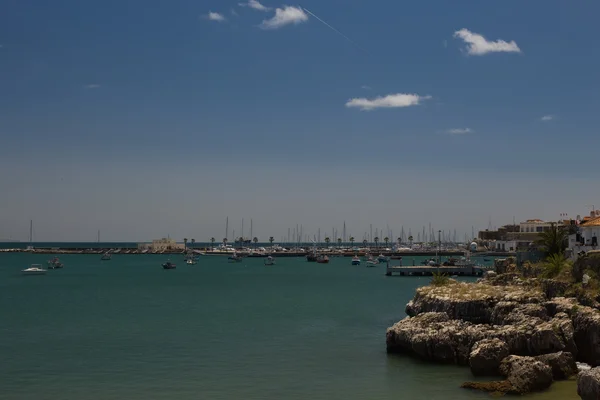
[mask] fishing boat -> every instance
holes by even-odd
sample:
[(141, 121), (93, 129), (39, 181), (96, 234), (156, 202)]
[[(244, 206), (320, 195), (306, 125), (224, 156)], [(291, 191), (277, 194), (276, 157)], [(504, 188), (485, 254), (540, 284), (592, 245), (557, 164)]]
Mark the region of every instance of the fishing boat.
[(106, 260), (111, 260), (111, 254), (108, 252), (106, 252), (102, 255), (101, 260), (105, 261)]
[(316, 249), (314, 249), (309, 253), (307, 254), (306, 258), (308, 262), (316, 262), (318, 258), (318, 253), (317, 255)]
[(317, 258), (316, 262), (319, 263), (326, 264), (324, 263), (329, 263), (329, 257), (326, 255), (319, 255)]
[(162, 264), (163, 269), (175, 269), (176, 267), (176, 265), (169, 261), (166, 261), (168, 262)]
[(360, 265), (361, 262), (359, 257), (358, 256), (354, 256), (351, 261), (351, 265)]
[(228, 257), (229, 262), (240, 262), (242, 261), (242, 257), (237, 254), (238, 253), (233, 253), (232, 255)]
[(264, 260), (264, 265), (269, 266), (275, 265), (275, 261), (274, 257), (270, 256), (269, 256), (265, 259)]
[(64, 266), (60, 261), (58, 257), (54, 257), (53, 259), (48, 261), (47, 263), (48, 269), (59, 269), (64, 267)]
[(25, 269), (21, 271), (23, 275), (42, 275), (46, 274), (47, 270), (42, 268), (42, 265), (38, 264), (32, 264), (30, 267)]

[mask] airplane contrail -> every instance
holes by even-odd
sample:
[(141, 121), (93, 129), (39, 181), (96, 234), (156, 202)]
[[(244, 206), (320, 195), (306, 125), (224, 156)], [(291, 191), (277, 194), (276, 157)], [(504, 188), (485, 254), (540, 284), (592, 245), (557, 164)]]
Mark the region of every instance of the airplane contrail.
[(302, 6), (302, 9), (308, 13), (326, 26), (344, 38), (355, 46), (361, 50), (366, 52), (366, 50), (360, 46), (355, 42), (347, 36), (331, 25), (323, 20), (306, 8)]

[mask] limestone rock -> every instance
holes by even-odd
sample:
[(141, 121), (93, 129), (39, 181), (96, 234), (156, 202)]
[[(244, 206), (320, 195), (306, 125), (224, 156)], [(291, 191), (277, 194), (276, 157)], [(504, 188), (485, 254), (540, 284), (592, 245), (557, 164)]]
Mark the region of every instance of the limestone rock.
[(574, 340), (578, 350), (577, 360), (587, 363), (594, 367), (600, 365), (600, 313), (596, 310), (589, 307), (580, 306), (573, 313), (572, 318), (574, 330)]
[(465, 382), (460, 386), (463, 388), (478, 390), (488, 392), (495, 394), (502, 395), (509, 393), (513, 393), (514, 389), (508, 380), (502, 381), (496, 381), (484, 382), (486, 381), (478, 382)]
[(501, 362), (500, 369), (501, 374), (507, 377), (508, 381), (514, 389), (513, 393), (522, 394), (543, 390), (548, 388), (553, 381), (552, 369), (546, 364), (531, 357), (515, 356), (513, 355), (506, 358)]
[(589, 370), (580, 372), (577, 377), (577, 392), (582, 400), (595, 400), (600, 399), (600, 368), (597, 367)]
[(557, 352), (559, 353), (554, 353), (536, 356), (535, 359), (551, 367), (554, 380), (562, 380), (567, 379), (571, 376), (578, 374), (578, 368), (576, 364), (574, 356), (568, 352)]
[(498, 374), (498, 369), (502, 360), (509, 355), (509, 349), (506, 343), (499, 339), (495, 338), (496, 339), (484, 339), (475, 343), (469, 357), (469, 363), (471, 370), (474, 375), (494, 375)]

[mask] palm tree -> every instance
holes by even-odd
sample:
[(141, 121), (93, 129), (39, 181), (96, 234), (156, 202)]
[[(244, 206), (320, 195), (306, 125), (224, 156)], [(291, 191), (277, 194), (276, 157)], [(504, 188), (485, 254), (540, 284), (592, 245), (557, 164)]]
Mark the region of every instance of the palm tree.
[(227, 238), (223, 238), (223, 242), (224, 246), (226, 246), (228, 242), (228, 239)]
[(257, 247), (258, 239), (259, 238), (255, 237), (254, 236), (253, 241), (255, 245), (255, 249)]
[(273, 246), (274, 238), (272, 235), (269, 239), (269, 241), (271, 245), (271, 247)]
[(565, 258), (564, 254), (551, 254), (546, 260), (543, 264), (544, 269), (542, 275), (547, 278), (554, 278), (560, 275), (562, 271), (571, 266), (571, 262)]
[(354, 244), (355, 238), (351, 236), (349, 239), (349, 240), (351, 244), (352, 248), (354, 248)]
[(192, 246), (192, 250), (194, 248), (195, 240), (193, 237), (191, 240)]
[(184, 250), (187, 250), (187, 245), (188, 239), (186, 238), (184, 238)]
[(389, 239), (390, 238), (386, 237), (385, 236), (384, 241), (386, 245), (386, 249), (388, 247)]
[(330, 242), (330, 238), (329, 237), (325, 237), (325, 242), (328, 246)]
[(408, 238), (410, 246), (411, 250), (412, 248), (413, 236), (409, 236)]
[(561, 226), (560, 228), (556, 223), (551, 223), (551, 226), (546, 230), (540, 233), (539, 238), (536, 242), (539, 246), (543, 248), (548, 258), (554, 255), (559, 254), (563, 254), (567, 246), (567, 242), (568, 238), (567, 231)]
[(368, 242), (365, 238), (363, 241), (363, 245), (366, 247), (368, 243)]
[(376, 245), (377, 250), (378, 248), (379, 237), (375, 237), (374, 240), (375, 243)]
[(341, 248), (342, 240), (343, 239), (339, 238), (337, 239), (338, 245), (338, 247)]
[(214, 237), (211, 237), (210, 241), (211, 243), (211, 250), (215, 249), (214, 248), (214, 244), (216, 240)]

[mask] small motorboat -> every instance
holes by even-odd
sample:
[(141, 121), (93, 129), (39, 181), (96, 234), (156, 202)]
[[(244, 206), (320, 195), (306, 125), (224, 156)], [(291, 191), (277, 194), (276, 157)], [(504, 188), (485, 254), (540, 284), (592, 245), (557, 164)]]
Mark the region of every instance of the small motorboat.
[(47, 263), (48, 269), (59, 269), (64, 267), (64, 266), (60, 261), (58, 257), (54, 257), (53, 259), (48, 261)]
[(25, 269), (21, 271), (23, 275), (42, 275), (46, 274), (47, 270), (42, 268), (43, 267), (39, 264), (32, 264), (30, 267)]
[(192, 258), (189, 258), (186, 260), (186, 264), (189, 265), (193, 265), (197, 264), (197, 263), (196, 259)]
[(268, 266), (272, 266), (275, 265), (275, 260), (272, 256), (268, 256), (265, 260), (264, 258), (264, 265)]
[(175, 269), (176, 267), (177, 266), (173, 263), (169, 261), (166, 261), (168, 262), (162, 264), (163, 269)]
[(319, 257), (318, 255), (316, 262), (324, 264), (329, 263), (329, 257), (325, 255), (320, 255)]
[(378, 261), (376, 260), (369, 260), (366, 262), (366, 266), (369, 267), (374, 267), (378, 265)]
[(318, 258), (317, 254), (313, 253), (306, 255), (306, 257), (308, 262), (317, 262)]
[(361, 262), (359, 257), (357, 256), (353, 256), (355, 257), (352, 257), (351, 265), (360, 265)]
[(388, 258), (382, 254), (380, 254), (377, 259), (378, 262), (383, 263), (388, 261)]
[(229, 262), (240, 262), (242, 261), (242, 257), (238, 255), (236, 254), (238, 253), (234, 253), (234, 254), (228, 257)]
[(107, 252), (102, 255), (101, 260), (105, 261), (106, 260), (111, 260), (111, 254)]

